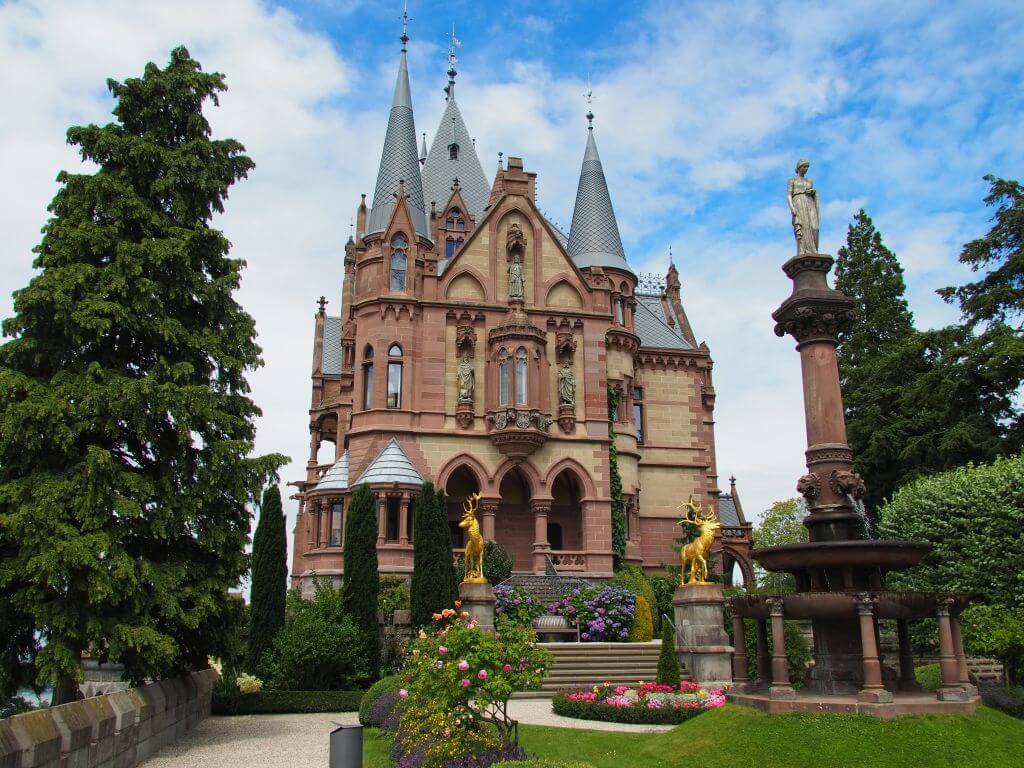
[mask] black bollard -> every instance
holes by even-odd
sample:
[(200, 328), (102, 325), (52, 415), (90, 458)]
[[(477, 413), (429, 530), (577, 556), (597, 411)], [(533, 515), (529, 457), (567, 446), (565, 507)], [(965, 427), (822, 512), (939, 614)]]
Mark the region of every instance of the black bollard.
[(338, 727), (330, 733), (329, 752), (329, 768), (362, 768), (363, 742), (362, 725), (344, 725), (335, 723)]

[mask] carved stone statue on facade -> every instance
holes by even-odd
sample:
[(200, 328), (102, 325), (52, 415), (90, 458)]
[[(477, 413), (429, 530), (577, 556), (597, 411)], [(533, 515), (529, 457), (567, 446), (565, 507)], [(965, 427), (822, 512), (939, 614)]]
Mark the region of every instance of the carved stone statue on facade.
[(467, 350), (463, 354), (458, 367), (457, 377), (458, 383), (458, 399), (460, 403), (472, 403), (474, 400), (475, 376), (475, 371)]
[(517, 253), (508, 267), (508, 296), (510, 300), (517, 299), (522, 300), (524, 297), (524, 288), (523, 265)]
[(796, 175), (789, 180), (787, 188), (787, 198), (792, 217), (792, 223), (797, 244), (797, 255), (817, 254), (819, 243), (820, 215), (820, 206), (818, 197), (812, 181), (805, 177), (811, 163), (807, 159), (800, 159), (795, 169)]
[(559, 405), (564, 406), (574, 407), (576, 399), (576, 386), (575, 375), (568, 361), (564, 361), (558, 371), (558, 383)]

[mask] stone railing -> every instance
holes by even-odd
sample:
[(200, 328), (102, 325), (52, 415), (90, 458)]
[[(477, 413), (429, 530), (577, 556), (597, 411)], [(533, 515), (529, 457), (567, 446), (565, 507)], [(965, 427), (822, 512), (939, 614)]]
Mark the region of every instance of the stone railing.
[(587, 567), (587, 557), (585, 551), (556, 550), (552, 550), (549, 554), (554, 565), (559, 571), (570, 572), (585, 572)]
[(140, 687), (25, 713), (0, 721), (0, 766), (27, 768), (70, 766), (77, 768), (131, 768), (146, 759), (162, 747), (176, 740), (210, 714), (212, 689), (218, 673), (210, 669), (178, 678), (165, 680)]

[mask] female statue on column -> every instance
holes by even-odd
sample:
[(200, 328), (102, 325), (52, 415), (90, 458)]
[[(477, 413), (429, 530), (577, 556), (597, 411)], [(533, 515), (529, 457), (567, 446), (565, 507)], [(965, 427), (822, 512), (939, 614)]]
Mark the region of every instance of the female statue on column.
[(475, 373), (468, 352), (464, 352), (459, 365), (457, 374), (458, 386), (458, 399), (460, 403), (472, 403), (474, 399)]
[(789, 180), (787, 190), (787, 197), (792, 216), (792, 222), (797, 243), (797, 255), (817, 253), (819, 244), (820, 213), (818, 196), (811, 180), (805, 177), (811, 163), (805, 159), (800, 159), (795, 169), (796, 175)]
[(518, 253), (514, 255), (508, 270), (508, 295), (509, 299), (517, 299), (522, 300), (524, 297), (524, 287), (523, 266)]

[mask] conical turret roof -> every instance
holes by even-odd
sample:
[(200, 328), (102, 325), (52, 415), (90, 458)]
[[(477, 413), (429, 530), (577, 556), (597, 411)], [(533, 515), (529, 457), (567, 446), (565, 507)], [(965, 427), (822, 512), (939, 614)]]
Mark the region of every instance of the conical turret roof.
[(403, 43), (398, 74), (366, 234), (381, 233), (387, 226), (397, 201), (394, 195), (399, 190), (399, 182), (404, 180), (407, 203), (414, 227), (418, 234), (429, 237), (429, 231), (427, 227), (414, 120), (405, 47)]
[(355, 485), (384, 483), (385, 484), (400, 483), (418, 485), (422, 485), (424, 480), (395, 438), (391, 438), (380, 453), (370, 464), (357, 480)]
[[(490, 187), (454, 96), (454, 83), (450, 83), (447, 105), (423, 167), (423, 180), (424, 200), (428, 205), (433, 201), (440, 210), (450, 199), (454, 182), (458, 180), (462, 196), (475, 219), (479, 219), (487, 205)], [(451, 150), (453, 143), (457, 148), (454, 154)]]
[(580, 268), (596, 266), (616, 268), (632, 272), (626, 259), (592, 127), (589, 129), (567, 247), (568, 254)]
[(327, 471), (314, 489), (314, 492), (341, 491), (348, 489), (349, 475), (349, 454), (347, 449), (334, 465)]

